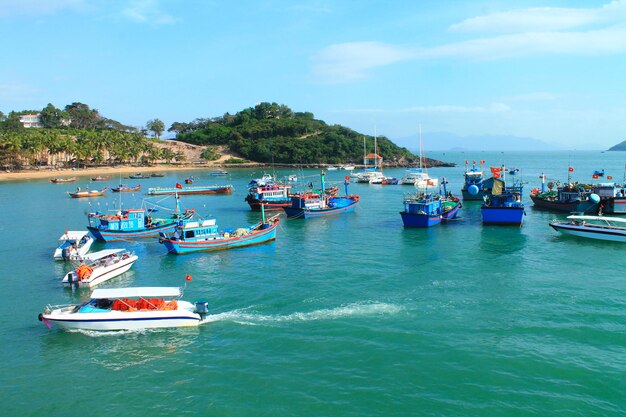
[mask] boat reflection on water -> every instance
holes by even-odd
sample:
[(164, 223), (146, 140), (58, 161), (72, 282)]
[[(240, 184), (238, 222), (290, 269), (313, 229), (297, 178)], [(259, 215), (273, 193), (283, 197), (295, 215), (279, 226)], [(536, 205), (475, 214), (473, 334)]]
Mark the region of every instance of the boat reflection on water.
[(481, 230), (479, 247), (481, 252), (495, 255), (499, 257), (501, 256), (509, 262), (514, 262), (517, 258), (513, 256), (509, 256), (511, 253), (518, 252), (524, 249), (527, 243), (527, 237), (521, 228), (509, 228), (500, 227), (496, 228), (482, 228)]

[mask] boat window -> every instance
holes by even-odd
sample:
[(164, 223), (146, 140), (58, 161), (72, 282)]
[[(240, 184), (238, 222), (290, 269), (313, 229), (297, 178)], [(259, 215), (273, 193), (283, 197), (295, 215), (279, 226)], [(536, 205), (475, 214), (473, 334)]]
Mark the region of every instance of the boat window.
[(194, 231), (192, 230), (188, 231), (186, 231), (185, 234), (185, 238), (193, 238), (195, 235)]

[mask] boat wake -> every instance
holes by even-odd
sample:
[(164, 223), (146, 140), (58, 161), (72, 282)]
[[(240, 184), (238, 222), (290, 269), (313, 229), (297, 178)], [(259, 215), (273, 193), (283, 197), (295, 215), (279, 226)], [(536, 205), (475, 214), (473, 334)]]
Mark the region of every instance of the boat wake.
[(251, 325), (255, 325), (279, 323), (302, 322), (326, 320), (333, 320), (348, 317), (359, 317), (374, 316), (393, 315), (399, 313), (403, 308), (393, 304), (371, 302), (373, 303), (354, 303), (330, 309), (322, 309), (309, 312), (297, 312), (286, 315), (266, 315), (248, 312), (252, 308), (240, 309), (231, 311), (207, 316), (203, 322), (208, 323), (224, 321), (234, 322), (240, 324)]
[(79, 333), (85, 335), (89, 337), (104, 337), (113, 336), (118, 337), (124, 335), (132, 334), (134, 335), (139, 334), (143, 334), (151, 331), (158, 330), (163, 330), (161, 329), (148, 329), (126, 330), (112, 330), (102, 331), (94, 330), (72, 329), (66, 329), (67, 332), (72, 333)]

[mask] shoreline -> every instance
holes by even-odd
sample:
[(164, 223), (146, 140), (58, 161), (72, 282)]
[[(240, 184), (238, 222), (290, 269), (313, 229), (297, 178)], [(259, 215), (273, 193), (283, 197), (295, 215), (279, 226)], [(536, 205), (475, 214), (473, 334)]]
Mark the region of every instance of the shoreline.
[[(55, 169), (51, 168), (11, 171), (13, 172), (0, 171), (0, 182), (53, 178), (95, 176), (102, 176), (118, 174), (150, 173), (176, 171), (229, 169), (270, 167), (287, 168), (326, 168), (334, 165), (316, 164), (272, 164), (258, 163), (250, 162), (252, 163), (232, 164), (212, 164), (200, 165), (196, 164), (174, 165), (140, 166), (140, 167), (128, 165), (110, 167), (66, 168)], [(394, 168), (405, 167), (400, 165), (388, 165), (387, 168)], [(357, 169), (363, 169), (364, 165), (354, 164)], [(454, 166), (454, 164), (443, 164), (442, 166)], [(436, 168), (439, 166), (432, 166), (429, 168)]]

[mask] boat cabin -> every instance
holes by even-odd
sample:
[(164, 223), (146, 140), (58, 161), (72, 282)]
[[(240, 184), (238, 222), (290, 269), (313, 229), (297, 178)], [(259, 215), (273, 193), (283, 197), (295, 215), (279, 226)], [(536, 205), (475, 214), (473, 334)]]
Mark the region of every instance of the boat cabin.
[(152, 220), (150, 216), (147, 216), (145, 210), (141, 209), (133, 209), (129, 210), (119, 211), (114, 215), (107, 215), (97, 212), (88, 214), (89, 227), (100, 229), (112, 230), (116, 231), (127, 230), (141, 229), (152, 226)]
[(92, 313), (118, 311), (125, 312), (169, 310), (178, 310), (178, 303), (175, 298), (180, 297), (181, 293), (179, 288), (159, 287), (147, 287), (145, 288), (126, 288), (104, 289), (94, 290), (90, 300), (77, 307), (76, 312), (81, 313)]
[(404, 201), (405, 213), (414, 214), (434, 216), (442, 214), (442, 208), (441, 199), (438, 194), (429, 193), (425, 194), (421, 194), (405, 195)]
[(220, 235), (216, 221), (216, 219), (208, 219), (200, 221), (193, 221), (187, 222), (182, 225), (177, 227), (173, 235), (173, 240), (189, 240), (191, 241), (210, 238), (215, 238)]

